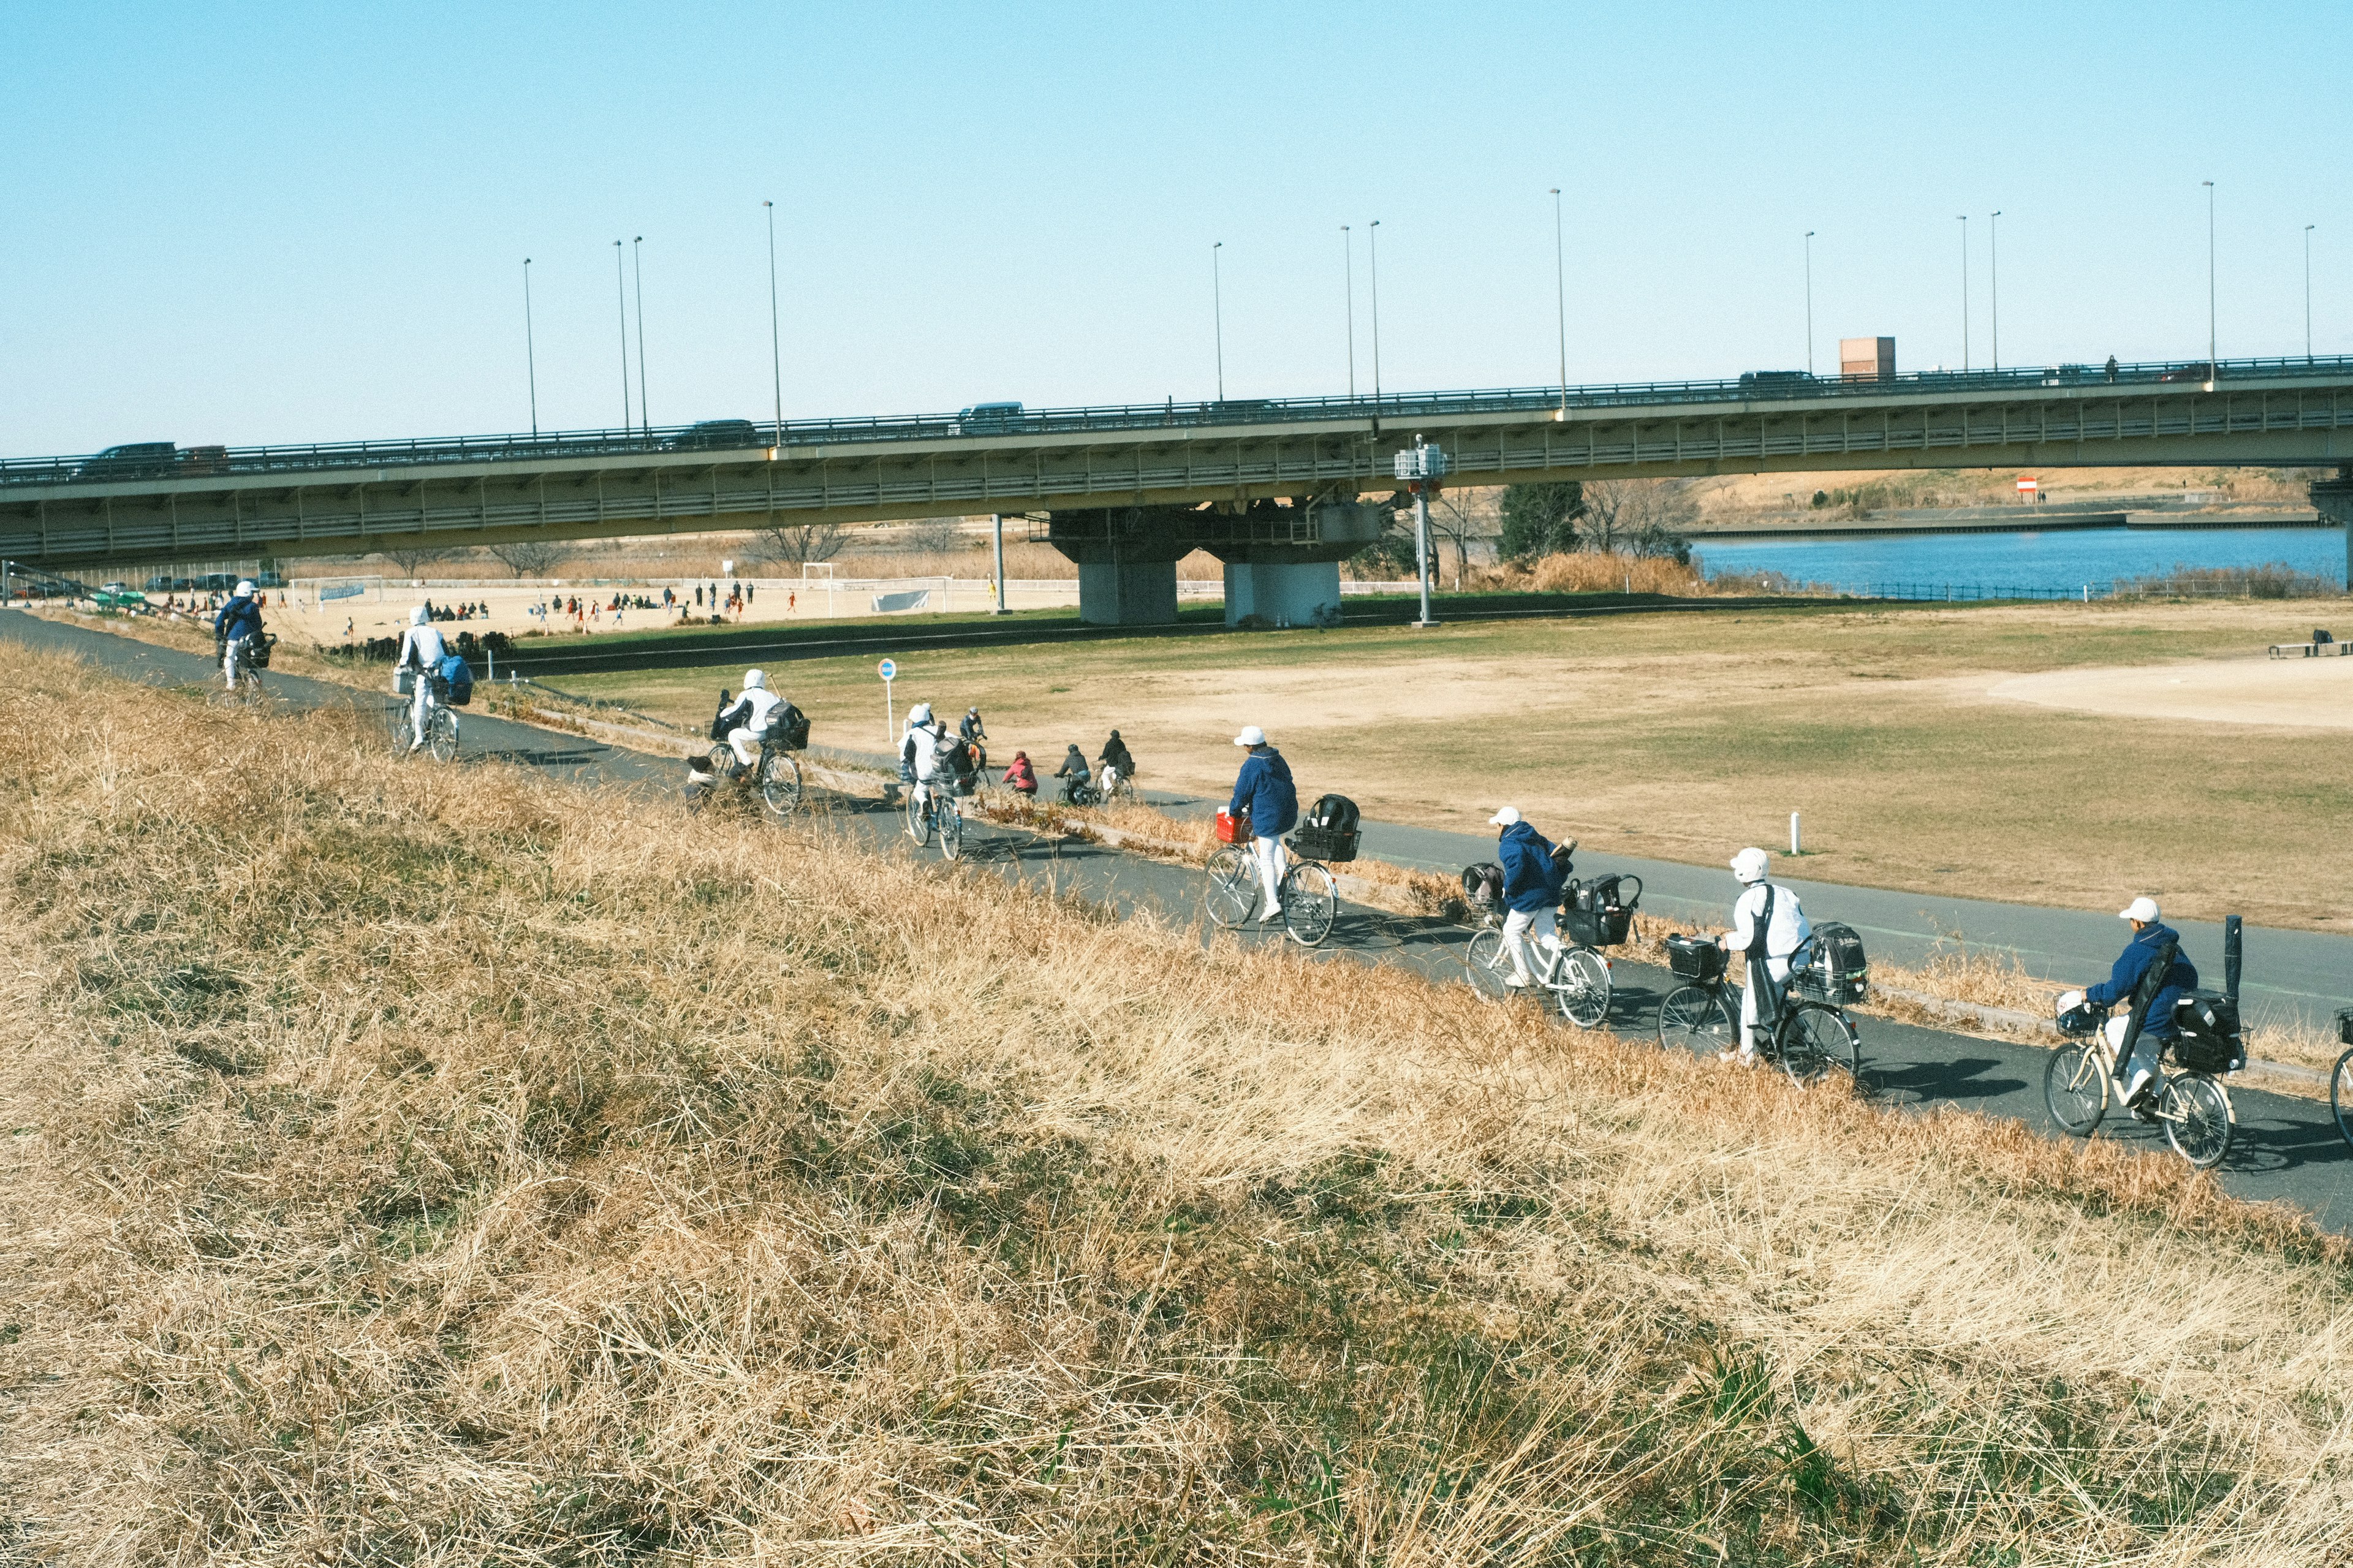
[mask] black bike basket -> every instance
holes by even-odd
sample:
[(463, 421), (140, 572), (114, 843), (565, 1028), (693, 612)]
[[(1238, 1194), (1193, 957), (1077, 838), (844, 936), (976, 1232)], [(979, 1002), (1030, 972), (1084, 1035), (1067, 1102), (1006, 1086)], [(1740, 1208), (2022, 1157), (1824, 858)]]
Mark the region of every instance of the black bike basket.
[(2174, 1060), (2188, 1071), (2211, 1074), (2232, 1072), (2243, 1067), (2246, 1058), (2237, 1006), (2229, 998), (2192, 994), (2179, 999), (2175, 1005)]
[(1665, 942), (1671, 970), (1677, 977), (1692, 981), (1706, 981), (1720, 978), (1725, 972), (1728, 955), (1724, 948), (1713, 940), (1694, 935), (1678, 933), (1668, 936)]
[(1815, 928), (1807, 944), (1794, 957), (1790, 979), (1802, 994), (1836, 1003), (1860, 1002), (1866, 993), (1869, 971), (1866, 954), (1859, 935), (1849, 926), (1834, 921)]
[[(1595, 948), (1625, 943), (1630, 931), (1632, 907), (1619, 901), (1620, 877), (1603, 877), (1589, 882), (1570, 882), (1564, 890), (1560, 916), (1563, 931), (1577, 944)], [(1639, 881), (1632, 882), (1639, 897)]]
[(810, 721), (807, 716), (788, 701), (780, 707), (771, 720), (771, 731), (776, 743), (787, 751), (802, 751), (807, 747), (810, 731)]
[(2339, 1010), (2335, 1016), (2340, 1043), (2353, 1047), (2353, 1008)]
[(1504, 875), (1499, 865), (1492, 862), (1482, 862), (1464, 868), (1461, 879), (1466, 903), (1475, 910), (1489, 910), (1500, 907), (1504, 901)]
[(1301, 820), (1289, 843), (1303, 858), (1329, 863), (1351, 862), (1356, 858), (1360, 836), (1358, 809), (1350, 799), (1335, 794), (1319, 796)]
[(269, 668), (272, 650), (279, 640), (277, 634), (264, 634), (248, 641), (246, 657), (248, 663), (253, 668), (266, 669)]

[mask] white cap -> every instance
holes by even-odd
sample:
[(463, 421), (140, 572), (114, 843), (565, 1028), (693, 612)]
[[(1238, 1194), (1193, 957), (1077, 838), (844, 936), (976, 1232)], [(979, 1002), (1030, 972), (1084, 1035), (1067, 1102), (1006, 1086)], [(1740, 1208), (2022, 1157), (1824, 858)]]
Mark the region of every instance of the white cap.
[(930, 723), (934, 717), (932, 706), (928, 701), (918, 704), (909, 714), (908, 721), (909, 727), (917, 727)]
[(1744, 883), (1755, 883), (1765, 879), (1769, 867), (1769, 856), (1760, 847), (1749, 847), (1742, 849), (1732, 858), (1730, 866), (1737, 880)]
[(2160, 919), (2159, 907), (2156, 901), (2146, 896), (2137, 898), (2121, 911), (2118, 918), (2150, 924), (2156, 924)]
[(429, 618), (426, 607), (420, 605), (412, 608), (409, 623), (413, 626), (425, 626)]
[(1234, 740), (1233, 744), (1243, 747), (1253, 747), (1267, 743), (1264, 731), (1259, 726), (1251, 725), (1245, 727)]
[(755, 668), (747, 670), (744, 677), (743, 683), (744, 689), (764, 689), (765, 682), (764, 672)]
[(256, 592), (255, 585), (250, 580), (241, 580), (235, 586), (233, 596), (251, 597)]
[(1490, 825), (1503, 826), (1518, 824), (1523, 820), (1521, 812), (1515, 806), (1504, 805), (1489, 821)]

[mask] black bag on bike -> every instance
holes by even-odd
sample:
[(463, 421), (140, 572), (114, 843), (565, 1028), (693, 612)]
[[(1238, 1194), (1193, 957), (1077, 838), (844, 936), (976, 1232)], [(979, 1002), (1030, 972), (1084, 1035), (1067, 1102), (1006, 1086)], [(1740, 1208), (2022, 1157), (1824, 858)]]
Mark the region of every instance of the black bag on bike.
[(2238, 1008), (2230, 998), (2192, 994), (2179, 998), (2175, 1006), (2173, 1058), (2187, 1071), (2211, 1074), (2233, 1072), (2244, 1067), (2246, 1057)]
[(1465, 868), (1460, 876), (1466, 903), (1475, 910), (1491, 910), (1500, 907), (1504, 900), (1504, 876), (1500, 866), (1492, 862), (1481, 862)]
[(1679, 978), (1697, 982), (1719, 979), (1725, 972), (1729, 954), (1713, 939), (1676, 932), (1667, 937), (1665, 942), (1671, 971)]
[(1793, 957), (1790, 978), (1801, 993), (1841, 1005), (1862, 1000), (1868, 984), (1868, 962), (1861, 938), (1852, 928), (1841, 922), (1828, 922), (1814, 929), (1809, 940)]
[(794, 705), (786, 701), (771, 722), (776, 727), (779, 742), (785, 749), (792, 751), (806, 751), (809, 740), (811, 722), (808, 717)]
[(1355, 860), (1360, 837), (1358, 807), (1344, 795), (1325, 795), (1317, 799), (1302, 819), (1291, 838), (1292, 847), (1303, 858), (1331, 863)]
[[(1596, 948), (1625, 943), (1630, 931), (1631, 908), (1619, 900), (1619, 877), (1600, 877), (1590, 882), (1569, 882), (1564, 890), (1560, 917), (1564, 932), (1577, 944)], [(1639, 881), (1633, 882), (1639, 895)]]
[(712, 742), (725, 742), (728, 727), (725, 721), (727, 713), (733, 705), (729, 692), (723, 689), (719, 703), (708, 730), (708, 737)]

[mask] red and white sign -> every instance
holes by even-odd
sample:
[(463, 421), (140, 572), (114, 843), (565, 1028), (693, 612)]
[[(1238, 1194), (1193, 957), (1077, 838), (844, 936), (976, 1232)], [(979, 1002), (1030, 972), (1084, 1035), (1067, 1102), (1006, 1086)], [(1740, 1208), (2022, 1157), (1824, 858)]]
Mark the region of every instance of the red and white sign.
[(2016, 488), (2019, 491), (2031, 493), (2038, 490), (2039, 485), (2037, 479), (2031, 476), (2021, 476), (2016, 482)]

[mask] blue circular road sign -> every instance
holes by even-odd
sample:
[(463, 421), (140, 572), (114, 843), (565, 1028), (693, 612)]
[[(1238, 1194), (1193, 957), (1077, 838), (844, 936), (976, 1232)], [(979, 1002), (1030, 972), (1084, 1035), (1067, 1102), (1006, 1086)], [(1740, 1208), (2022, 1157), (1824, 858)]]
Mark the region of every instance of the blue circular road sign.
[(897, 668), (895, 660), (886, 658), (880, 662), (879, 672), (881, 679), (887, 682), (894, 679)]

